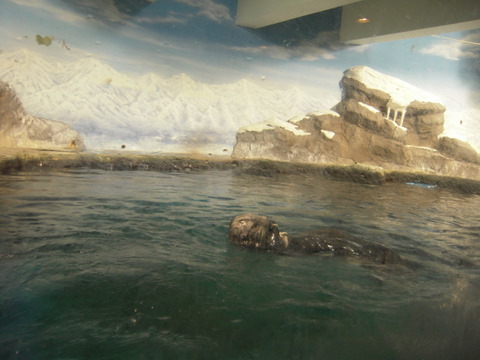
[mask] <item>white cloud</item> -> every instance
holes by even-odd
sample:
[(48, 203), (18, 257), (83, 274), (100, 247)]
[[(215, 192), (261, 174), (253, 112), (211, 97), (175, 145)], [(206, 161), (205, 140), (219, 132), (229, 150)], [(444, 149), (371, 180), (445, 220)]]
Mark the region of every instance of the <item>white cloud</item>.
[(181, 24), (186, 23), (187, 19), (186, 18), (182, 18), (171, 15), (167, 16), (149, 17), (136, 17), (134, 20), (139, 23), (156, 24)]
[(353, 46), (349, 47), (348, 50), (359, 53), (363, 53), (370, 49), (371, 45), (372, 44), (366, 44), (368, 45), (363, 45)]
[(316, 56), (310, 55), (306, 55), (302, 57), (301, 60), (306, 61), (316, 61), (320, 59)]
[(119, 11), (113, 0), (92, 1), (78, 0), (70, 0), (70, 3), (81, 9), (90, 13), (89, 19), (100, 19), (100, 21), (106, 20), (113, 23), (122, 23), (126, 22), (129, 18), (129, 16), (124, 14)]
[(304, 61), (314, 61), (322, 59), (327, 60), (332, 60), (336, 58), (334, 54), (331, 50), (321, 47), (314, 46), (308, 45), (304, 46), (300, 45), (300, 46), (296, 47), (291, 50), (293, 57), (297, 57)]
[(302, 41), (297, 45), (293, 46), (286, 46), (274, 45), (251, 47), (240, 47), (238, 46), (229, 48), (232, 50), (249, 54), (260, 54), (275, 59), (283, 60), (290, 59), (296, 59), (303, 61), (310, 62), (320, 60), (331, 60), (336, 59), (335, 52), (345, 47), (337, 42), (335, 32), (323, 32), (318, 34), (315, 38)]
[(105, 19), (114, 24), (122, 23), (124, 24), (128, 23), (128, 16), (119, 12), (112, 0), (103, 0), (100, 2), (94, 1), (72, 0), (71, 3), (81, 7), (90, 14), (86, 15), (73, 9), (72, 10), (56, 5), (50, 0), (7, 0), (18, 5), (40, 10), (48, 14), (57, 21), (60, 21), (71, 25), (73, 24), (85, 27), (93, 25), (108, 28), (109, 26)]
[(334, 54), (331, 52), (326, 52), (322, 54), (322, 58), (326, 60), (334, 60), (336, 58)]
[(246, 47), (239, 46), (235, 46), (229, 47), (229, 50), (240, 52), (247, 54), (258, 55), (263, 55), (275, 59), (280, 60), (284, 60), (289, 58), (290, 56), (287, 50), (280, 46), (271, 45), (269, 46), (244, 46)]
[(219, 4), (212, 0), (176, 0), (177, 2), (185, 4), (195, 8), (198, 8), (199, 10), (197, 14), (209, 18), (209, 19), (219, 23), (226, 21), (233, 21), (227, 6)]
[(316, 61), (322, 59), (327, 60), (331, 60), (335, 59), (334, 52), (324, 48), (306, 45), (302, 45), (289, 48), (276, 45), (270, 45), (268, 46), (246, 47), (241, 47), (237, 46), (228, 48), (231, 50), (245, 53), (247, 54), (262, 55), (279, 60), (285, 60), (293, 58), (296, 58), (302, 61), (309, 61), (307, 62)]
[(468, 35), (462, 39), (458, 39), (440, 36), (434, 36), (440, 39), (439, 41), (427, 47), (420, 50), (420, 53), (435, 56), (442, 57), (448, 60), (457, 61), (461, 59), (478, 57), (480, 50), (480, 32), (476, 32)]
[(124, 37), (140, 42), (141, 42), (160, 48), (166, 48), (179, 50), (183, 50), (188, 49), (188, 45), (181, 46), (182, 43), (178, 41), (174, 42), (169, 41), (166, 39), (159, 39), (154, 33), (146, 32), (142, 30), (138, 30), (134, 28), (123, 28), (119, 30)]
[(448, 43), (445, 42), (433, 44), (426, 48), (421, 49), (420, 52), (421, 54), (437, 56), (442, 57), (446, 59), (455, 61), (459, 60), (462, 56), (462, 51), (460, 47), (460, 44), (456, 43)]

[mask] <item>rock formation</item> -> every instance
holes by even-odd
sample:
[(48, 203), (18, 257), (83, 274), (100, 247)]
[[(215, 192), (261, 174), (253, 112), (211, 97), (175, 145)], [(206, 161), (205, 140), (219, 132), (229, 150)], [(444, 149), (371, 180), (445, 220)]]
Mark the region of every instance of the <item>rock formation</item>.
[(26, 112), (14, 90), (9, 87), (7, 83), (0, 81), (0, 147), (20, 147), (31, 148), (85, 150), (82, 138), (66, 124), (61, 122), (49, 120), (33, 116)]
[(236, 158), (256, 158), (307, 163), (330, 164), (353, 164), (358, 163), (382, 167), (386, 169), (429, 172), (444, 175), (480, 179), (480, 156), (470, 145), (460, 140), (441, 136), (443, 130), (445, 106), (431, 95), (401, 80), (385, 75), (365, 66), (359, 66), (348, 69), (341, 80), (342, 99), (332, 110), (312, 113), (285, 121), (272, 120), (238, 129), (237, 139), (232, 156)]

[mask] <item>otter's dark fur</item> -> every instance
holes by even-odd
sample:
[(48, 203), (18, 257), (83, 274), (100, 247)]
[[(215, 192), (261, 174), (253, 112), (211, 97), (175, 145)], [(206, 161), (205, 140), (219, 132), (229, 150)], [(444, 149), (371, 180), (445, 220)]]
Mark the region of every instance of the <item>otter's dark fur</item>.
[(267, 216), (252, 214), (244, 214), (234, 217), (231, 221), (228, 236), (232, 243), (246, 247), (270, 251), (299, 250), (309, 253), (322, 252), (330, 252), (335, 255), (346, 256), (355, 256), (369, 258), (375, 262), (383, 264), (388, 263), (397, 263), (401, 262), (400, 257), (393, 251), (381, 245), (369, 242), (351, 235), (341, 230), (328, 228), (316, 230), (294, 237), (290, 237), (286, 233), (280, 232), (277, 224)]

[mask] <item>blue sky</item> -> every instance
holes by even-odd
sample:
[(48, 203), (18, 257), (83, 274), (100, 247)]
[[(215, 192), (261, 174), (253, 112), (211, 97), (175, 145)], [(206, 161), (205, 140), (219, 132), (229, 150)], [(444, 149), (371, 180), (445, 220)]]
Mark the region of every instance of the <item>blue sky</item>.
[[(478, 54), (479, 32), (446, 34), (447, 39), (433, 36), (347, 48), (334, 51), (304, 44), (294, 48), (287, 48), (265, 42), (253, 33), (234, 24), (236, 0), (144, 0), (152, 3), (131, 16), (121, 12), (114, 6), (113, 0), (3, 0), (0, 6), (0, 49), (7, 51), (23, 47), (48, 53), (58, 57), (74, 57), (93, 56), (110, 64), (118, 70), (138, 73), (157, 72), (161, 75), (168, 76), (183, 72), (198, 80), (206, 82), (227, 82), (249, 77), (319, 86), (337, 86), (343, 70), (356, 65), (367, 65), (420, 86), (424, 83), (436, 88), (438, 80), (458, 85), (462, 82), (459, 74), (462, 61)], [(35, 40), (35, 34), (54, 36), (58, 39), (64, 39), (71, 50), (67, 51), (58, 41), (48, 48), (38, 45)], [(452, 40), (472, 39), (472, 44)]]

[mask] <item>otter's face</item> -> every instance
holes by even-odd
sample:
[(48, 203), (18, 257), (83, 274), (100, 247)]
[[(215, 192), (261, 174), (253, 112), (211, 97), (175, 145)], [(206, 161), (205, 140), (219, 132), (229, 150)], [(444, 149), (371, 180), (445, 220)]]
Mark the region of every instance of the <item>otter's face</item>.
[(286, 235), (279, 232), (278, 225), (266, 216), (251, 214), (243, 214), (233, 218), (230, 224), (228, 236), (231, 242), (240, 245), (252, 248), (268, 250), (286, 248), (287, 244)]

